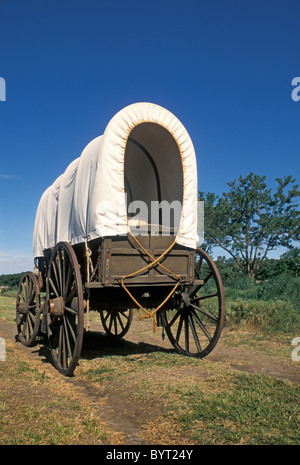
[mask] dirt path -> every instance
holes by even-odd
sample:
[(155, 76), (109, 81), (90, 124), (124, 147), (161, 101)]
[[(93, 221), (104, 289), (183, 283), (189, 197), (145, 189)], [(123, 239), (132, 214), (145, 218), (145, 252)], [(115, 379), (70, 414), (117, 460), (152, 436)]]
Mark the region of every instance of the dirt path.
[[(74, 395), (83, 400), (93, 409), (94, 414), (107, 423), (120, 437), (123, 444), (132, 445), (149, 444), (141, 436), (141, 428), (145, 422), (155, 418), (159, 416), (159, 407), (146, 404), (140, 399), (130, 404), (117, 391), (99, 389), (96, 393), (95, 388), (86, 381), (86, 377), (81, 375), (79, 366), (73, 378), (66, 378), (57, 373), (52, 364), (47, 349), (27, 348), (15, 340), (16, 335), (15, 326), (0, 319), (0, 337), (4, 338), (7, 345), (11, 345), (17, 351), (30, 363), (34, 363), (38, 366), (42, 366), (45, 373), (54, 379), (59, 379), (60, 384), (65, 385), (66, 389), (72, 389)], [(300, 362), (294, 362), (281, 358), (264, 354), (256, 350), (240, 347), (228, 347), (221, 338), (216, 348), (206, 359), (211, 362), (221, 363), (230, 368), (250, 373), (262, 374), (283, 379), (295, 383), (300, 383)], [(136, 354), (140, 352), (144, 354), (160, 347), (169, 351), (173, 350), (168, 340), (163, 341), (159, 334), (143, 333), (138, 334), (130, 329), (125, 341), (119, 344), (125, 344), (128, 349), (132, 348)], [(85, 336), (85, 347), (90, 346), (99, 347), (104, 336), (101, 332), (101, 328), (92, 327), (92, 331)], [(99, 332), (93, 332), (95, 328)], [(178, 374), (183, 377), (184, 373)], [(30, 395), (27, 391), (26, 396)], [(201, 366), (199, 370), (200, 377)]]

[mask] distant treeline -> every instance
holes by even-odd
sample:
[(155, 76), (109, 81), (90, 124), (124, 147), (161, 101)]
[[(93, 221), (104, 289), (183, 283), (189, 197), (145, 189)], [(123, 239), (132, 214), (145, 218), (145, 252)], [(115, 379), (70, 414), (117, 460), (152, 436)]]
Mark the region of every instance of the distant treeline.
[[(261, 282), (283, 275), (295, 278), (299, 278), (300, 274), (300, 248), (294, 248), (282, 254), (278, 259), (265, 258), (256, 274), (256, 282)], [(241, 271), (237, 266), (233, 258), (218, 257), (215, 261), (220, 272), (225, 286), (234, 287), (236, 286), (238, 280), (243, 278)], [(245, 280), (251, 282), (250, 278)]]
[(0, 286), (16, 287), (19, 283), (23, 274), (24, 273), (18, 273), (14, 274), (4, 274), (0, 275)]

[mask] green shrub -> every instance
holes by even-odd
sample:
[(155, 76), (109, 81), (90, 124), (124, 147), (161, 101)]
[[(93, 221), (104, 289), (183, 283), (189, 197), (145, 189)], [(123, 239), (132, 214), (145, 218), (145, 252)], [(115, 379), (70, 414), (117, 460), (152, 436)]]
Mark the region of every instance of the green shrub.
[(264, 282), (259, 285), (257, 291), (257, 298), (264, 300), (282, 299), (287, 300), (292, 303), (295, 309), (300, 313), (300, 280), (299, 278), (286, 275), (283, 274), (275, 277)]
[(229, 302), (227, 309), (227, 320), (240, 325), (244, 325), (249, 327), (258, 328), (263, 331), (271, 333), (276, 332), (293, 332), (300, 328), (300, 317), (293, 306), (289, 301), (277, 300), (261, 301), (263, 300), (240, 300), (235, 302)]

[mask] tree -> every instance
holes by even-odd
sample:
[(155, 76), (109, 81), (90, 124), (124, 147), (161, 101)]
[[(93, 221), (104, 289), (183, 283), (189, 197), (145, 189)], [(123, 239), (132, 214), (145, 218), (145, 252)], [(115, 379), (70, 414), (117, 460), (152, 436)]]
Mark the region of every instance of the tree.
[(276, 179), (277, 188), (274, 195), (265, 182), (266, 177), (251, 173), (244, 178), (242, 176), (227, 184), (231, 188), (220, 196), (210, 193), (199, 192), (199, 200), (204, 201), (205, 223), (205, 240), (204, 247), (211, 249), (215, 247), (220, 247), (230, 254), (239, 268), (247, 275), (253, 278), (257, 274), (261, 264), (269, 252), (279, 246), (292, 247), (294, 241), (298, 241), (300, 236), (300, 213), (297, 203), (300, 192), (292, 176)]
[(18, 286), (19, 283), (23, 274), (24, 273), (17, 273), (13, 274), (4, 274), (0, 275), (0, 286), (6, 286), (11, 287)]
[(284, 273), (294, 277), (298, 277), (300, 274), (300, 248), (293, 248), (281, 255), (280, 259), (277, 264), (278, 274), (281, 273), (280, 274)]

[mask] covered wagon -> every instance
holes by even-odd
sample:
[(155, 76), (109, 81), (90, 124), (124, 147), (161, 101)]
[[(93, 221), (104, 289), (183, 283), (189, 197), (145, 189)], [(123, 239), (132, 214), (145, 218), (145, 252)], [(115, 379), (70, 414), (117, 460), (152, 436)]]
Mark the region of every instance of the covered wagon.
[(157, 105), (149, 103), (136, 103), (122, 109), (111, 119), (103, 134), (90, 142), (79, 157), (70, 164), (65, 171), (43, 194), (38, 205), (33, 233), (34, 271), (25, 273), (20, 282), (16, 306), (17, 326), (20, 341), (27, 346), (33, 344), (40, 330), (47, 335), (54, 365), (63, 375), (72, 375), (80, 358), (84, 331), (89, 330), (89, 318), (91, 310), (99, 312), (104, 331), (110, 336), (116, 338), (123, 337), (130, 328), (134, 308), (140, 312), (140, 319), (152, 317), (155, 332), (159, 326), (167, 335), (175, 350), (182, 354), (204, 357), (215, 347), (223, 328), (225, 310), (223, 286), (220, 275), (212, 259), (198, 247), (197, 220), (197, 168), (193, 144), (184, 126), (171, 112)]

